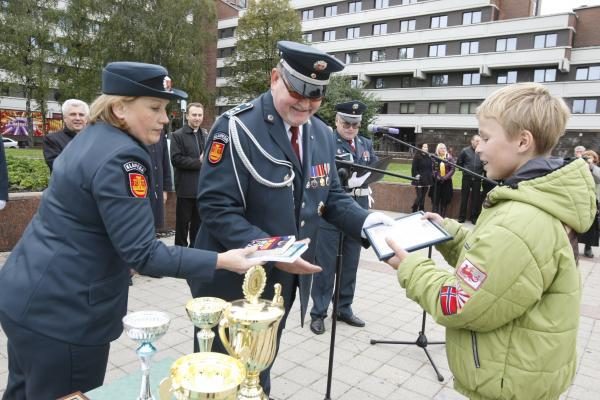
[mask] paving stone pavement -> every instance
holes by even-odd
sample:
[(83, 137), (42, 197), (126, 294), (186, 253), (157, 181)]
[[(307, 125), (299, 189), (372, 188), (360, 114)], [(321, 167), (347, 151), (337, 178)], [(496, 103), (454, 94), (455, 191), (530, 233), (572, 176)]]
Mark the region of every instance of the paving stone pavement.
[[(440, 384), (421, 347), (410, 345), (369, 344), (371, 339), (415, 341), (421, 326), (422, 311), (416, 304), (406, 298), (396, 279), (394, 271), (385, 264), (379, 262), (371, 250), (363, 250), (358, 276), (356, 294), (353, 309), (367, 324), (365, 328), (356, 328), (340, 322), (337, 327), (331, 399), (356, 400), (419, 400), (423, 399), (452, 400), (466, 399), (452, 389), (452, 376), (448, 368), (444, 345), (429, 345), (428, 350), (445, 379)], [(276, 400), (315, 400), (324, 398), (327, 385), (328, 352), (330, 341), (331, 318), (326, 319), (326, 334), (318, 336), (311, 333), (307, 322), (304, 327), (300, 327), (299, 308), (297, 300), (287, 322), (278, 356), (272, 370), (272, 398)], [(580, 328), (578, 338), (578, 370), (573, 383), (561, 400), (598, 400), (600, 389), (600, 249), (594, 248), (598, 256), (593, 259), (582, 258), (580, 265), (583, 288)], [(135, 275), (128, 306), (130, 311), (156, 309), (168, 312), (172, 318), (169, 332), (156, 343), (158, 350), (155, 361), (169, 357), (175, 359), (192, 351), (193, 328), (186, 315), (184, 307), (191, 295), (185, 280), (168, 278), (157, 279)], [(113, 381), (139, 369), (134, 343), (124, 335), (112, 343), (105, 383)], [(6, 337), (0, 329), (0, 396), (6, 387), (7, 371)], [(430, 341), (443, 341), (444, 329), (427, 317), (426, 334)], [(445, 265), (440, 255), (434, 251), (433, 258), (441, 265)], [(1, 266), (9, 253), (0, 253)], [(173, 237), (162, 240), (172, 244)]]

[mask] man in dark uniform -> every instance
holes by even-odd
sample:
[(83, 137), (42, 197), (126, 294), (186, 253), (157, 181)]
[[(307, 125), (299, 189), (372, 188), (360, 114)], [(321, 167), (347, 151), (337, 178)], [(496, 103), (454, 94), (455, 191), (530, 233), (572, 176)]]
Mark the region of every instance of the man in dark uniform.
[(196, 202), (199, 175), (203, 160), (205, 144), (205, 137), (204, 130), (200, 126), (203, 121), (203, 105), (199, 103), (190, 103), (187, 108), (187, 124), (173, 133), (171, 140), (171, 162), (174, 168), (175, 184), (177, 198), (176, 209), (176, 227), (175, 244), (182, 246), (192, 246), (200, 225), (200, 217), (198, 213)]
[[(333, 226), (322, 219), (319, 230), (319, 238), (316, 248), (316, 261), (324, 270), (314, 276), (311, 294), (313, 305), (310, 313), (311, 317), (310, 330), (317, 335), (325, 332), (324, 321), (332, 297), (336, 266), (336, 256), (338, 248), (339, 231)], [(374, 152), (371, 140), (358, 135), (363, 113), (366, 109), (366, 105), (358, 100), (336, 104), (336, 128), (334, 132), (336, 144), (336, 156), (341, 157), (361, 165), (371, 165), (379, 159)], [(345, 237), (343, 245), (343, 262), (341, 278), (338, 314), (337, 319), (357, 327), (362, 327), (366, 324), (352, 312), (352, 305), (356, 282), (356, 276), (361, 250), (361, 243), (351, 237)], [(370, 188), (364, 182), (370, 176), (370, 172), (363, 173), (355, 171), (347, 178), (346, 192), (364, 209), (370, 209)]]
[(4, 209), (8, 200), (8, 193), (9, 183), (7, 165), (5, 154), (4, 145), (0, 149), (0, 210)]
[[(298, 287), (300, 292), (302, 319), (306, 310), (310, 293), (311, 274), (321, 269), (313, 264), (317, 232), (321, 216), (353, 238), (360, 240), (362, 228), (380, 222), (394, 222), (382, 213), (369, 213), (357, 205), (341, 188), (335, 166), (335, 145), (329, 128), (314, 115), (320, 107), (331, 73), (342, 70), (344, 65), (335, 58), (317, 49), (297, 43), (283, 41), (278, 43), (282, 58), (271, 74), (271, 89), (252, 101), (238, 106), (221, 116), (214, 125), (207, 141), (206, 162), (200, 173), (198, 207), (203, 222), (195, 243), (196, 248), (221, 250), (243, 246), (255, 239), (281, 235), (295, 235), (297, 239), (310, 238), (314, 240), (302, 257), (291, 263), (270, 263), (266, 265), (267, 283), (263, 298), (273, 298), (273, 283), (282, 283), (286, 313), (280, 325), (279, 339)], [(242, 276), (217, 272), (211, 284), (189, 279), (193, 297), (216, 296), (229, 300), (242, 298)], [(270, 389), (269, 368), (261, 373), (261, 384), (267, 394)], [(213, 346), (214, 351), (226, 352), (217, 336)]]
[[(460, 211), (458, 222), (463, 223), (467, 218), (467, 209), (470, 201), (470, 208), (469, 217), (473, 224), (476, 223), (481, 207), (481, 186), (482, 180), (467, 173), (463, 173), (462, 178)], [(480, 135), (473, 135), (470, 145), (462, 149), (456, 164), (480, 175), (483, 173), (483, 167), (479, 157), (475, 150), (481, 139)]]
[(67, 99), (62, 106), (62, 113), (64, 126), (62, 130), (46, 135), (43, 139), (43, 153), (46, 163), (52, 173), (54, 161), (66, 146), (74, 137), (78, 133), (86, 126), (89, 113), (89, 107), (87, 103), (77, 99)]

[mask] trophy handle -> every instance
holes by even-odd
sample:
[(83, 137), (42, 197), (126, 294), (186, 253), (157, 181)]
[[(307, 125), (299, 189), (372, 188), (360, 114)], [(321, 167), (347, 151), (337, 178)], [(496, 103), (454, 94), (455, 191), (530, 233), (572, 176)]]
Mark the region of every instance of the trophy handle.
[(237, 358), (237, 356), (229, 341), (228, 336), (224, 330), (229, 329), (229, 324), (227, 319), (223, 318), (219, 323), (219, 336), (223, 345), (228, 353), (232, 356)]

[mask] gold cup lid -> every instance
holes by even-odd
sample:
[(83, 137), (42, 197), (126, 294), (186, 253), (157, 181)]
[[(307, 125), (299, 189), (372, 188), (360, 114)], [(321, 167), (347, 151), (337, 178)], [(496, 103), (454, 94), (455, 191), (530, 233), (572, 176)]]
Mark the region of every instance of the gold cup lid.
[(246, 369), (242, 362), (230, 356), (218, 353), (206, 352), (189, 354), (181, 357), (172, 364), (170, 372), (171, 382), (171, 391), (175, 393), (183, 393), (184, 392), (200, 394), (209, 394), (226, 393), (230, 391), (237, 391), (237, 388), (245, 378), (246, 374)]

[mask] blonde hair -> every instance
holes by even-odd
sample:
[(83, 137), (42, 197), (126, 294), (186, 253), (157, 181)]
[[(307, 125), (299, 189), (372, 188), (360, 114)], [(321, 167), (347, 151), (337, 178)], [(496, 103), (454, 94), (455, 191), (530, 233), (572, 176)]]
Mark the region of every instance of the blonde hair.
[(496, 120), (506, 132), (509, 138), (514, 138), (524, 130), (531, 132), (535, 143), (536, 154), (549, 154), (556, 145), (560, 137), (564, 135), (567, 121), (570, 115), (569, 109), (561, 97), (553, 96), (545, 86), (537, 83), (519, 83), (507, 86), (491, 94), (477, 109), (476, 114), (477, 118), (491, 118)]
[(600, 158), (596, 152), (592, 150), (587, 150), (582, 153), (583, 158), (584, 157), (591, 157), (593, 160), (594, 164), (596, 164), (596, 165), (600, 162)]
[(102, 94), (91, 104), (90, 108), (89, 123), (93, 124), (100, 121), (105, 122), (120, 129), (127, 130), (127, 127), (124, 121), (118, 118), (113, 111), (113, 106), (119, 103), (125, 103), (132, 102), (139, 97), (111, 95)]
[(446, 154), (447, 156), (448, 152), (447, 148), (445, 144), (440, 142), (436, 145), (435, 154), (439, 156), (439, 151), (442, 146), (443, 146), (446, 151)]

